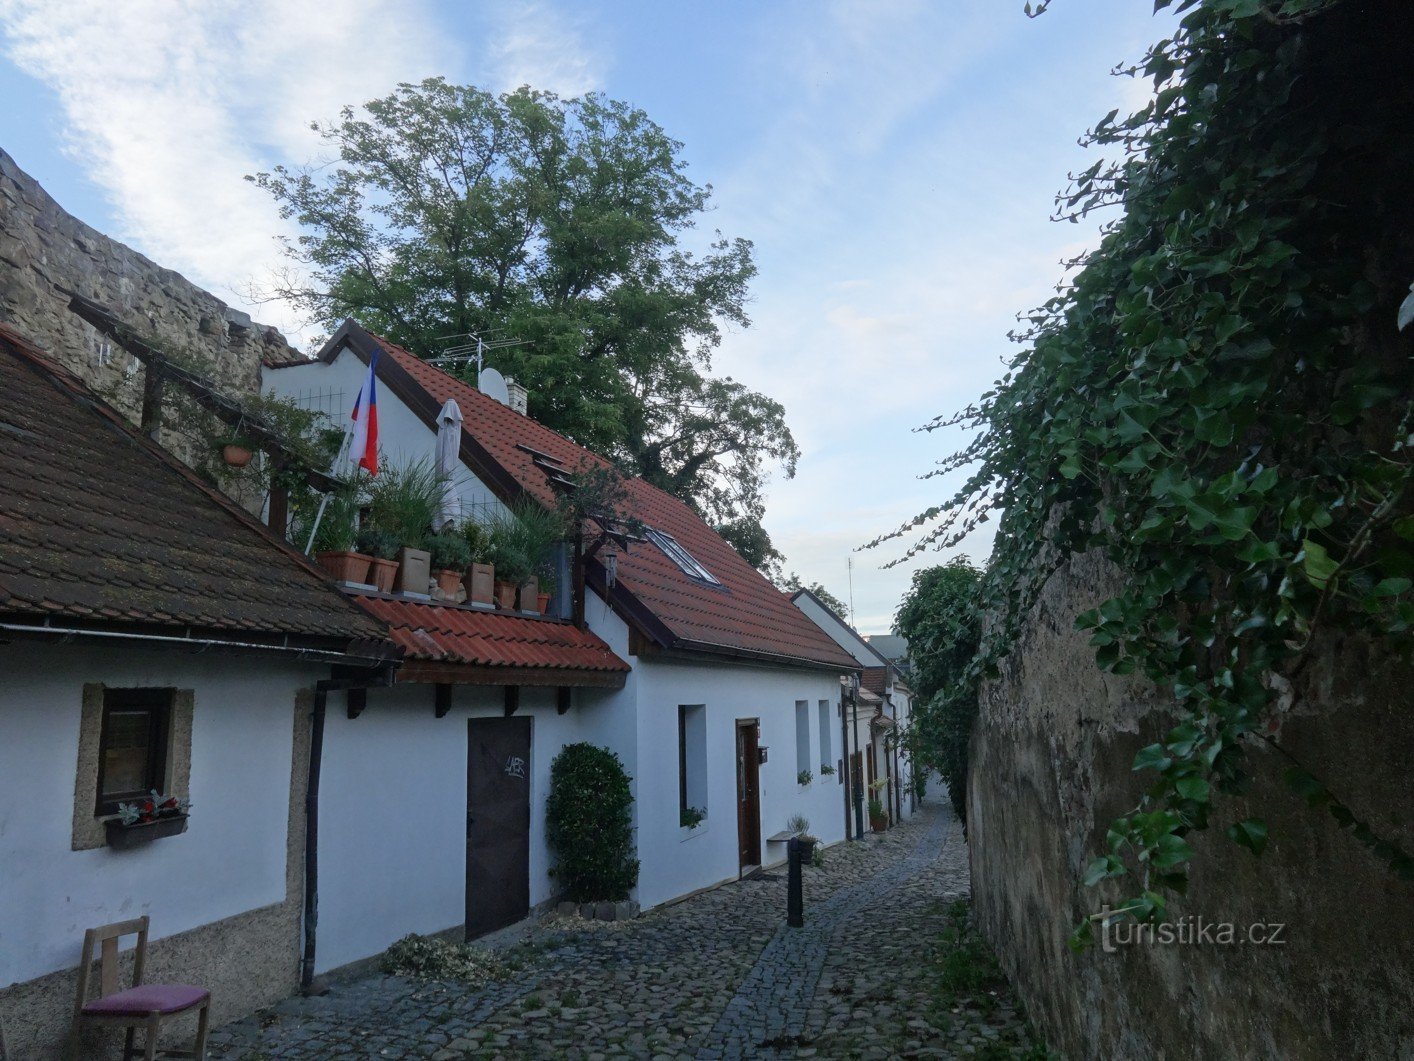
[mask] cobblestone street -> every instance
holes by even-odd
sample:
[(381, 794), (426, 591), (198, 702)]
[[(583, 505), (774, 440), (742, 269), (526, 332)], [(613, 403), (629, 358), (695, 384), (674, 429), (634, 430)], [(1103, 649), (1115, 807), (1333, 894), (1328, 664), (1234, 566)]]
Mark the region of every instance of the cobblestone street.
[[(511, 953), (525, 962), (510, 978), (480, 987), (379, 975), (340, 985), (321, 998), (292, 999), (214, 1032), (212, 1057), (242, 1060), (331, 1057), (448, 1058), (538, 1057), (594, 1060), (614, 1056), (664, 1058), (809, 1057), (1041, 1057), (1006, 986), (992, 971), (974, 975), (973, 940), (947, 942), (966, 914), (958, 902), (968, 896), (967, 853), (959, 824), (946, 806), (932, 801), (912, 820), (884, 834), (826, 850), (824, 866), (805, 869), (805, 929), (785, 927), (786, 875), (783, 867), (755, 880), (729, 885), (625, 923), (598, 923), (553, 917), (540, 922)], [(958, 990), (959, 975), (972, 990)]]

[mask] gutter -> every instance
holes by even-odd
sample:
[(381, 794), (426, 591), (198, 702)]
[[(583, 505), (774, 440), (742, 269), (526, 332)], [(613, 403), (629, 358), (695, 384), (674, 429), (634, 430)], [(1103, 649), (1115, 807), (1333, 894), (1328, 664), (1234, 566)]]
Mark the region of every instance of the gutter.
[(277, 644), (195, 637), (190, 635), (179, 636), (55, 626), (47, 621), (41, 625), (7, 622), (0, 622), (0, 631), (36, 638), (53, 638), (62, 642), (78, 639), (95, 639), (121, 641), (134, 641), (170, 646), (183, 646), (200, 650), (229, 650), (276, 653), (290, 656), (299, 661), (323, 662), (348, 664), (352, 660), (379, 660), (379, 657), (354, 655), (331, 649), (319, 649), (289, 644), (289, 635), (284, 635), (283, 643)]
[(315, 685), (311, 724), (305, 807), (305, 861), (303, 923), (303, 949), (300, 967), (300, 987), (302, 995), (323, 994), (328, 988), (315, 983), (314, 969), (316, 956), (318, 913), (318, 847), (319, 795), (322, 766), (322, 751), (329, 691), (385, 687), (393, 685), (395, 665), (386, 664), (376, 670), (359, 675), (319, 680)]

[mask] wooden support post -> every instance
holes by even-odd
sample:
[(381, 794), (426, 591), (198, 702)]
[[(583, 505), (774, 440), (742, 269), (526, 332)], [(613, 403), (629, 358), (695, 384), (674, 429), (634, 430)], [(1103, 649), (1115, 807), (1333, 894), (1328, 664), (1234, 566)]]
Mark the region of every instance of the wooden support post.
[(557, 688), (557, 713), (562, 716), (569, 711), (572, 705), (572, 688), (567, 686), (562, 686)]
[(505, 706), (504, 711), (505, 717), (510, 717), (516, 712), (520, 705), (520, 700), (521, 688), (518, 686), (505, 686)]
[(282, 538), (286, 538), (288, 530), (289, 493), (288, 489), (278, 486), (272, 486), (269, 498), (267, 525), (278, 535)]
[(435, 685), (434, 690), (435, 718), (443, 718), (449, 713), (452, 701), (452, 688), (450, 684), (439, 683)]
[(367, 690), (363, 688), (352, 688), (347, 691), (347, 716), (350, 720), (357, 719), (365, 710), (367, 702)]
[(158, 441), (161, 425), (163, 378), (160, 368), (149, 361), (145, 367), (140, 429), (153, 440)]

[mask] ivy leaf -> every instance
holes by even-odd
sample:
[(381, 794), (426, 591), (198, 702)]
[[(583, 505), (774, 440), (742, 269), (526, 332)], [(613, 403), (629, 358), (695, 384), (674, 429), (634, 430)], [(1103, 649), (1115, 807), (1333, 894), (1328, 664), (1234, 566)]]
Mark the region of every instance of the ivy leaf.
[(1229, 826), (1226, 831), (1226, 835), (1235, 843), (1250, 850), (1256, 856), (1260, 856), (1265, 848), (1268, 836), (1267, 827), (1261, 819), (1249, 818)]
[(1185, 777), (1176, 781), (1174, 787), (1181, 797), (1199, 802), (1207, 802), (1210, 795), (1210, 784), (1205, 780), (1194, 777)]
[(1092, 887), (1102, 880), (1122, 875), (1127, 872), (1122, 861), (1116, 856), (1110, 855), (1096, 857), (1088, 864), (1083, 880), (1085, 887)]
[(1149, 769), (1164, 770), (1170, 765), (1171, 760), (1167, 754), (1163, 745), (1156, 743), (1141, 749), (1135, 756), (1132, 767), (1134, 771)]
[(1331, 557), (1325, 547), (1307, 537), (1303, 542), (1303, 566), (1308, 579), (1319, 588), (1324, 589), (1331, 578), (1339, 568), (1339, 563)]
[(1284, 781), (1312, 807), (1318, 807), (1331, 801), (1331, 794), (1321, 782), (1303, 768), (1294, 765), (1283, 772)]

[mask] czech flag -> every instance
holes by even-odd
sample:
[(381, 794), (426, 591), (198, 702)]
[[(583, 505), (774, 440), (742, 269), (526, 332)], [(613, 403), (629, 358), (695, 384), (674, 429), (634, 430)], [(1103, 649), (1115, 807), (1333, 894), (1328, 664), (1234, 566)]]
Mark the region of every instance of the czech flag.
[(354, 422), (353, 434), (348, 458), (358, 467), (364, 468), (374, 477), (378, 472), (378, 426), (375, 370), (379, 354), (375, 351), (370, 361), (366, 378), (354, 407), (352, 418)]

